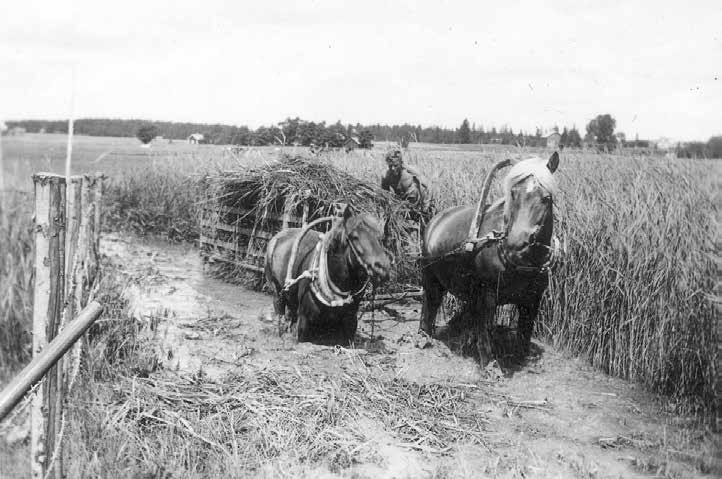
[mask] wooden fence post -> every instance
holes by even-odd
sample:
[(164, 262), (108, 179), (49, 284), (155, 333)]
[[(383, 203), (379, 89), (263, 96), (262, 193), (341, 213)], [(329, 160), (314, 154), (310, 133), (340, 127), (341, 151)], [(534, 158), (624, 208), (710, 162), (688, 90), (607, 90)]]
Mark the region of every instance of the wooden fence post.
[(94, 219), (93, 223), (94, 233), (95, 254), (96, 258), (99, 250), (99, 245), (102, 223), (102, 214), (103, 180), (105, 179), (105, 175), (96, 171), (94, 178), (93, 193), (94, 213)]
[(82, 284), (78, 285), (76, 281), (76, 269), (84, 254), (80, 245), (79, 238), (81, 234), (82, 212), (84, 206), (82, 200), (83, 177), (79, 176), (72, 176), (70, 184), (67, 185), (66, 196), (67, 201), (66, 205), (66, 234), (65, 257), (65, 297), (67, 297), (64, 314), (64, 322), (70, 321), (78, 310), (71, 299), (74, 295), (74, 290), (78, 288), (82, 288)]
[[(62, 313), (64, 294), (65, 258), (65, 221), (66, 195), (65, 180), (63, 176), (47, 173), (39, 173), (33, 176), (35, 195), (35, 274), (33, 316), (33, 356), (38, 355), (47, 344), (57, 333)], [(55, 433), (60, 424), (62, 400), (62, 367), (54, 366), (40, 385), (32, 402), (31, 415), (31, 474), (33, 478), (43, 478), (55, 448)]]
[(86, 262), (85, 269), (86, 275), (84, 279), (90, 284), (94, 281), (98, 267), (98, 261), (99, 241), (101, 230), (102, 194), (102, 190), (104, 175), (97, 173), (94, 175), (85, 175), (83, 184), (82, 195), (83, 208), (82, 217), (84, 222), (81, 227), (81, 231), (85, 232), (80, 241), (84, 244), (80, 247), (85, 249), (85, 254), (83, 258)]

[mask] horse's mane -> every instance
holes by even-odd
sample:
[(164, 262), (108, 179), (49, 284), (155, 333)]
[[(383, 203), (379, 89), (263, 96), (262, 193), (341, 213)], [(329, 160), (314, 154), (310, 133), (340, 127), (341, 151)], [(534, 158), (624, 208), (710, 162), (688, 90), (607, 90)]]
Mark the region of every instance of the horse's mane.
[[(556, 178), (547, 166), (547, 160), (537, 157), (533, 157), (516, 163), (509, 171), (503, 182), (505, 206), (505, 210), (511, 206), (511, 191), (514, 185), (524, 180), (532, 175), (540, 184), (544, 188), (554, 196), (558, 193), (558, 184)], [(505, 211), (507, 217), (509, 212)]]
[(346, 221), (346, 228), (343, 227), (343, 222), (341, 219), (334, 221), (333, 226), (328, 232), (330, 242), (335, 245), (337, 241), (343, 240), (346, 234), (346, 230), (351, 231), (355, 229), (360, 225), (364, 224), (373, 230), (379, 231), (379, 232), (383, 231), (382, 225), (379, 224), (377, 219), (373, 215), (366, 213), (360, 213), (349, 217)]

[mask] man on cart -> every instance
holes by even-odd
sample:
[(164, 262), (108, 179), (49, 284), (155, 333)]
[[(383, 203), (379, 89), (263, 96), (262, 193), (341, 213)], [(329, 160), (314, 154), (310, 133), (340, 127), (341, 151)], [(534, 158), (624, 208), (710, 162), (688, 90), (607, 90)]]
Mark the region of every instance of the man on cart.
[(392, 191), (400, 198), (410, 202), (414, 205), (419, 213), (421, 223), (425, 225), (434, 214), (434, 202), (429, 189), (429, 184), (425, 177), (419, 173), (417, 169), (408, 165), (404, 165), (401, 148), (395, 147), (388, 151), (384, 157), (388, 167), (386, 173), (381, 182), (382, 189)]

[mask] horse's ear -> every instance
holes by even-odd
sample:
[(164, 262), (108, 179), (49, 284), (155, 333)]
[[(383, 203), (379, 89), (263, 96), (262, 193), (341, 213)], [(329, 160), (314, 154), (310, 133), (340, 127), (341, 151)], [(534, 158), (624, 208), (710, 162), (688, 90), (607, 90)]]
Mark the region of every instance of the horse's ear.
[(550, 157), (547, 163), (547, 168), (553, 173), (557, 170), (559, 163), (560, 160), (559, 155), (557, 151), (555, 151)]
[(335, 215), (341, 218), (345, 221), (352, 216), (352, 211), (350, 206), (346, 203), (335, 203)]

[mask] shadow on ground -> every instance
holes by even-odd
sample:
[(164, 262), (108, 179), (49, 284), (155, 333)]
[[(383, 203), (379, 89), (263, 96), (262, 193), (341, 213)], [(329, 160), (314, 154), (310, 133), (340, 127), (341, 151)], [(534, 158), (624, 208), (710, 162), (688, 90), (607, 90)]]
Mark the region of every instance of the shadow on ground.
[[(518, 343), (517, 332), (514, 322), (506, 318), (503, 324), (496, 324), (491, 333), (492, 350), (494, 358), (506, 377), (511, 378), (516, 373), (539, 361), (543, 357), (544, 348), (532, 341), (528, 355), (524, 353)], [(439, 327), (435, 337), (442, 342), (454, 353), (466, 358), (472, 358), (478, 365), (479, 359), (476, 344), (476, 337), (470, 315), (459, 312), (454, 314), (447, 324)]]

